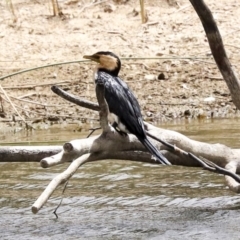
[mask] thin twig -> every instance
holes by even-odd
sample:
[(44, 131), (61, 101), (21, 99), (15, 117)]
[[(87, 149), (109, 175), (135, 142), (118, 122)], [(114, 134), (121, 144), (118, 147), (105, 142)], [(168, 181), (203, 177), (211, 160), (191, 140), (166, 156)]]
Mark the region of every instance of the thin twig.
[[(18, 106), (14, 106), (17, 108), (23, 110), (21, 111), (31, 112), (31, 113), (34, 111), (26, 109), (21, 107), (17, 105)], [(1, 97), (2, 99), (3, 100), (11, 104), (9, 100), (3, 97)], [(11, 121), (12, 121), (12, 120), (11, 119)], [(21, 119), (21, 121), (22, 121), (22, 120)]]
[[(36, 70), (45, 68), (50, 67), (56, 66), (69, 64), (78, 63), (90, 62), (90, 60), (76, 60), (74, 61), (69, 61), (56, 63), (40, 66), (32, 68), (26, 69), (9, 74), (4, 76), (0, 77), (0, 80), (3, 80), (10, 77), (24, 73)], [(201, 61), (201, 59), (212, 59), (209, 57), (203, 57), (185, 56), (181, 57), (175, 56), (173, 57), (124, 57), (120, 59), (123, 60), (172, 60), (176, 59), (180, 60), (184, 60), (189, 59), (187, 60)], [(205, 62), (207, 63), (211, 63), (216, 64), (213, 62)]]
[[(223, 35), (223, 39), (224, 38), (230, 35), (234, 34), (239, 31), (240, 31), (240, 29), (236, 29), (236, 30), (230, 32)], [(225, 45), (227, 45), (226, 43)]]
[(88, 134), (87, 138), (89, 138), (96, 130), (100, 130), (102, 128), (100, 127), (97, 127), (95, 128), (88, 129), (92, 131)]
[[(92, 121), (99, 121), (99, 119), (95, 118), (91, 118), (75, 116), (71, 116), (62, 114), (58, 114), (48, 113), (49, 114), (44, 113), (36, 112), (37, 115), (43, 116), (45, 117), (41, 120), (44, 120), (44, 118), (53, 117), (57, 116), (55, 117), (70, 119), (77, 119), (81, 121), (91, 120)], [(31, 110), (26, 109), (21, 107), (17, 105), (15, 107), (29, 113), (33, 113), (33, 111)], [(0, 122), (12, 122), (12, 119), (0, 119)], [(33, 118), (28, 118), (28, 121), (35, 121), (39, 119)], [(10, 101), (9, 101), (3, 97), (2, 96), (2, 100), (6, 101), (6, 102), (10, 103)], [(65, 105), (62, 105), (58, 107), (62, 107), (61, 108), (65, 107)], [(14, 120), (17, 121), (23, 121), (21, 120)], [(92, 103), (91, 101), (90, 103)]]
[(4, 89), (8, 89), (8, 90), (12, 89), (16, 89), (18, 90), (22, 89), (26, 89), (39, 87), (53, 85), (59, 84), (57, 85), (63, 85), (73, 83), (70, 81), (59, 81), (61, 82), (47, 83), (38, 84), (30, 85), (19, 86), (13, 87), (3, 87)]
[(21, 115), (18, 111), (13, 103), (5, 91), (0, 84), (0, 89), (3, 93), (4, 95), (7, 99), (14, 110), (20, 118), (26, 125), (28, 127), (31, 129), (34, 129), (33, 126), (29, 125)]
[[(10, 95), (8, 95), (9, 97), (14, 99), (20, 101), (32, 104), (39, 105), (46, 107), (63, 107), (60, 105), (50, 105), (44, 104), (37, 102), (29, 100), (23, 99), (18, 98)], [(3, 91), (2, 93), (4, 94)], [(1, 91), (0, 93), (1, 95)]]
[(167, 71), (159, 68), (151, 68), (146, 65), (147, 64), (141, 63), (136, 63), (139, 64), (145, 67), (146, 70), (155, 71), (160, 72), (162, 72)]
[(61, 199), (58, 205), (55, 209), (54, 212), (53, 212), (57, 219), (58, 219), (57, 211), (58, 209), (61, 205), (63, 200), (63, 196), (69, 181), (67, 181), (64, 186), (63, 188), (62, 195)]
[(225, 46), (228, 46), (233, 47), (239, 49), (240, 49), (240, 47), (233, 45), (229, 44), (225, 44)]
[(28, 72), (36, 70), (45, 68), (50, 67), (61, 65), (76, 63), (82, 62), (86, 62), (89, 60), (77, 60), (73, 61), (69, 61), (57, 63), (50, 64), (36, 67), (32, 68), (26, 69), (12, 73), (8, 75), (6, 75), (2, 77), (0, 77), (0, 80), (5, 80), (3, 79), (7, 78), (17, 75)]

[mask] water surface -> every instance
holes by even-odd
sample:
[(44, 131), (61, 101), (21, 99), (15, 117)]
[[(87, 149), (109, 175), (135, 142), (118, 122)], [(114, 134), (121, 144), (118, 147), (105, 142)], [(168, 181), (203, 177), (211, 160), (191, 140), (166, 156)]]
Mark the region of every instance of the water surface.
[[(191, 168), (176, 166), (166, 167), (134, 162), (112, 160), (89, 163), (80, 168), (70, 181), (66, 190), (62, 195), (62, 187), (58, 189), (40, 212), (36, 215), (31, 214), (31, 206), (54, 176), (66, 169), (67, 164), (48, 169), (41, 169), (38, 163), (0, 163), (0, 207), (1, 211), (0, 226), (0, 239), (115, 239), (239, 239), (240, 200), (238, 195), (229, 191), (226, 187), (223, 177), (203, 170), (199, 168)], [(239, 146), (240, 119), (226, 120), (222, 120), (190, 121), (179, 121), (167, 125), (162, 123), (162, 127), (179, 131), (194, 139), (214, 143), (218, 142), (233, 147)], [(85, 137), (88, 132), (75, 132), (50, 130), (43, 132), (18, 132), (1, 138), (2, 143), (14, 142), (32, 145), (34, 141), (42, 144), (42, 141), (63, 142), (79, 137)], [(63, 197), (62, 205), (57, 211), (59, 219), (52, 213)]]

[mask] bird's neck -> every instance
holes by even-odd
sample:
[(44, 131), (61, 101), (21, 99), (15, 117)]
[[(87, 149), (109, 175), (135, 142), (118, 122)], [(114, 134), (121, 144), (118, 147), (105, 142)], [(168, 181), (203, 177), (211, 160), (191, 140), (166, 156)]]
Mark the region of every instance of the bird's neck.
[(99, 67), (97, 68), (97, 72), (102, 72), (100, 71), (107, 73), (112, 76), (117, 77), (118, 77), (119, 69), (117, 69), (117, 68), (113, 70), (109, 70), (105, 68)]

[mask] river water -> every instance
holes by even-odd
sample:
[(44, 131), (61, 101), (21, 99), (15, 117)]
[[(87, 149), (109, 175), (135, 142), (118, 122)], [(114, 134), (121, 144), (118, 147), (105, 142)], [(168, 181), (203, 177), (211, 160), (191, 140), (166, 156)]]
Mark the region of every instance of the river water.
[[(39, 213), (35, 215), (31, 213), (31, 206), (54, 176), (66, 169), (67, 164), (47, 169), (40, 168), (38, 163), (0, 163), (0, 239), (34, 239), (38, 240), (45, 239), (161, 239), (240, 239), (239, 229), (240, 215), (240, 199), (238, 195), (229, 191), (225, 185), (223, 177), (203, 170), (199, 168), (191, 168), (175, 166), (168, 167), (124, 161), (112, 161), (89, 163), (80, 168), (70, 181), (64, 193), (62, 193), (63, 187), (59, 188)], [(180, 121), (169, 124), (163, 124), (161, 127), (179, 131), (194, 139), (214, 143), (218, 142), (233, 147), (239, 146), (240, 124), (240, 119), (229, 120), (223, 119), (219, 120), (191, 121), (191, 122)], [(42, 140), (54, 143), (67, 141), (79, 137), (80, 133), (50, 130), (49, 131), (29, 133), (25, 132), (20, 132), (13, 134), (0, 134), (2, 145), (12, 141), (16, 144), (43, 144)], [(62, 205), (57, 209), (58, 220), (53, 213), (62, 198)], [(81, 136), (85, 137), (88, 132), (83, 132)]]

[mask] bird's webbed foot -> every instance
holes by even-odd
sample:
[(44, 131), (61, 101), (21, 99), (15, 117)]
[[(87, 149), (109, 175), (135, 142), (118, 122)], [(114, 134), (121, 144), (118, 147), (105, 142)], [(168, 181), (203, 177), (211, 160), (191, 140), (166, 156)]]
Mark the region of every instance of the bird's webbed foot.
[(127, 133), (122, 131), (118, 128), (118, 125), (115, 121), (112, 125), (112, 126), (118, 134), (119, 134), (124, 137), (128, 136), (127, 135)]

